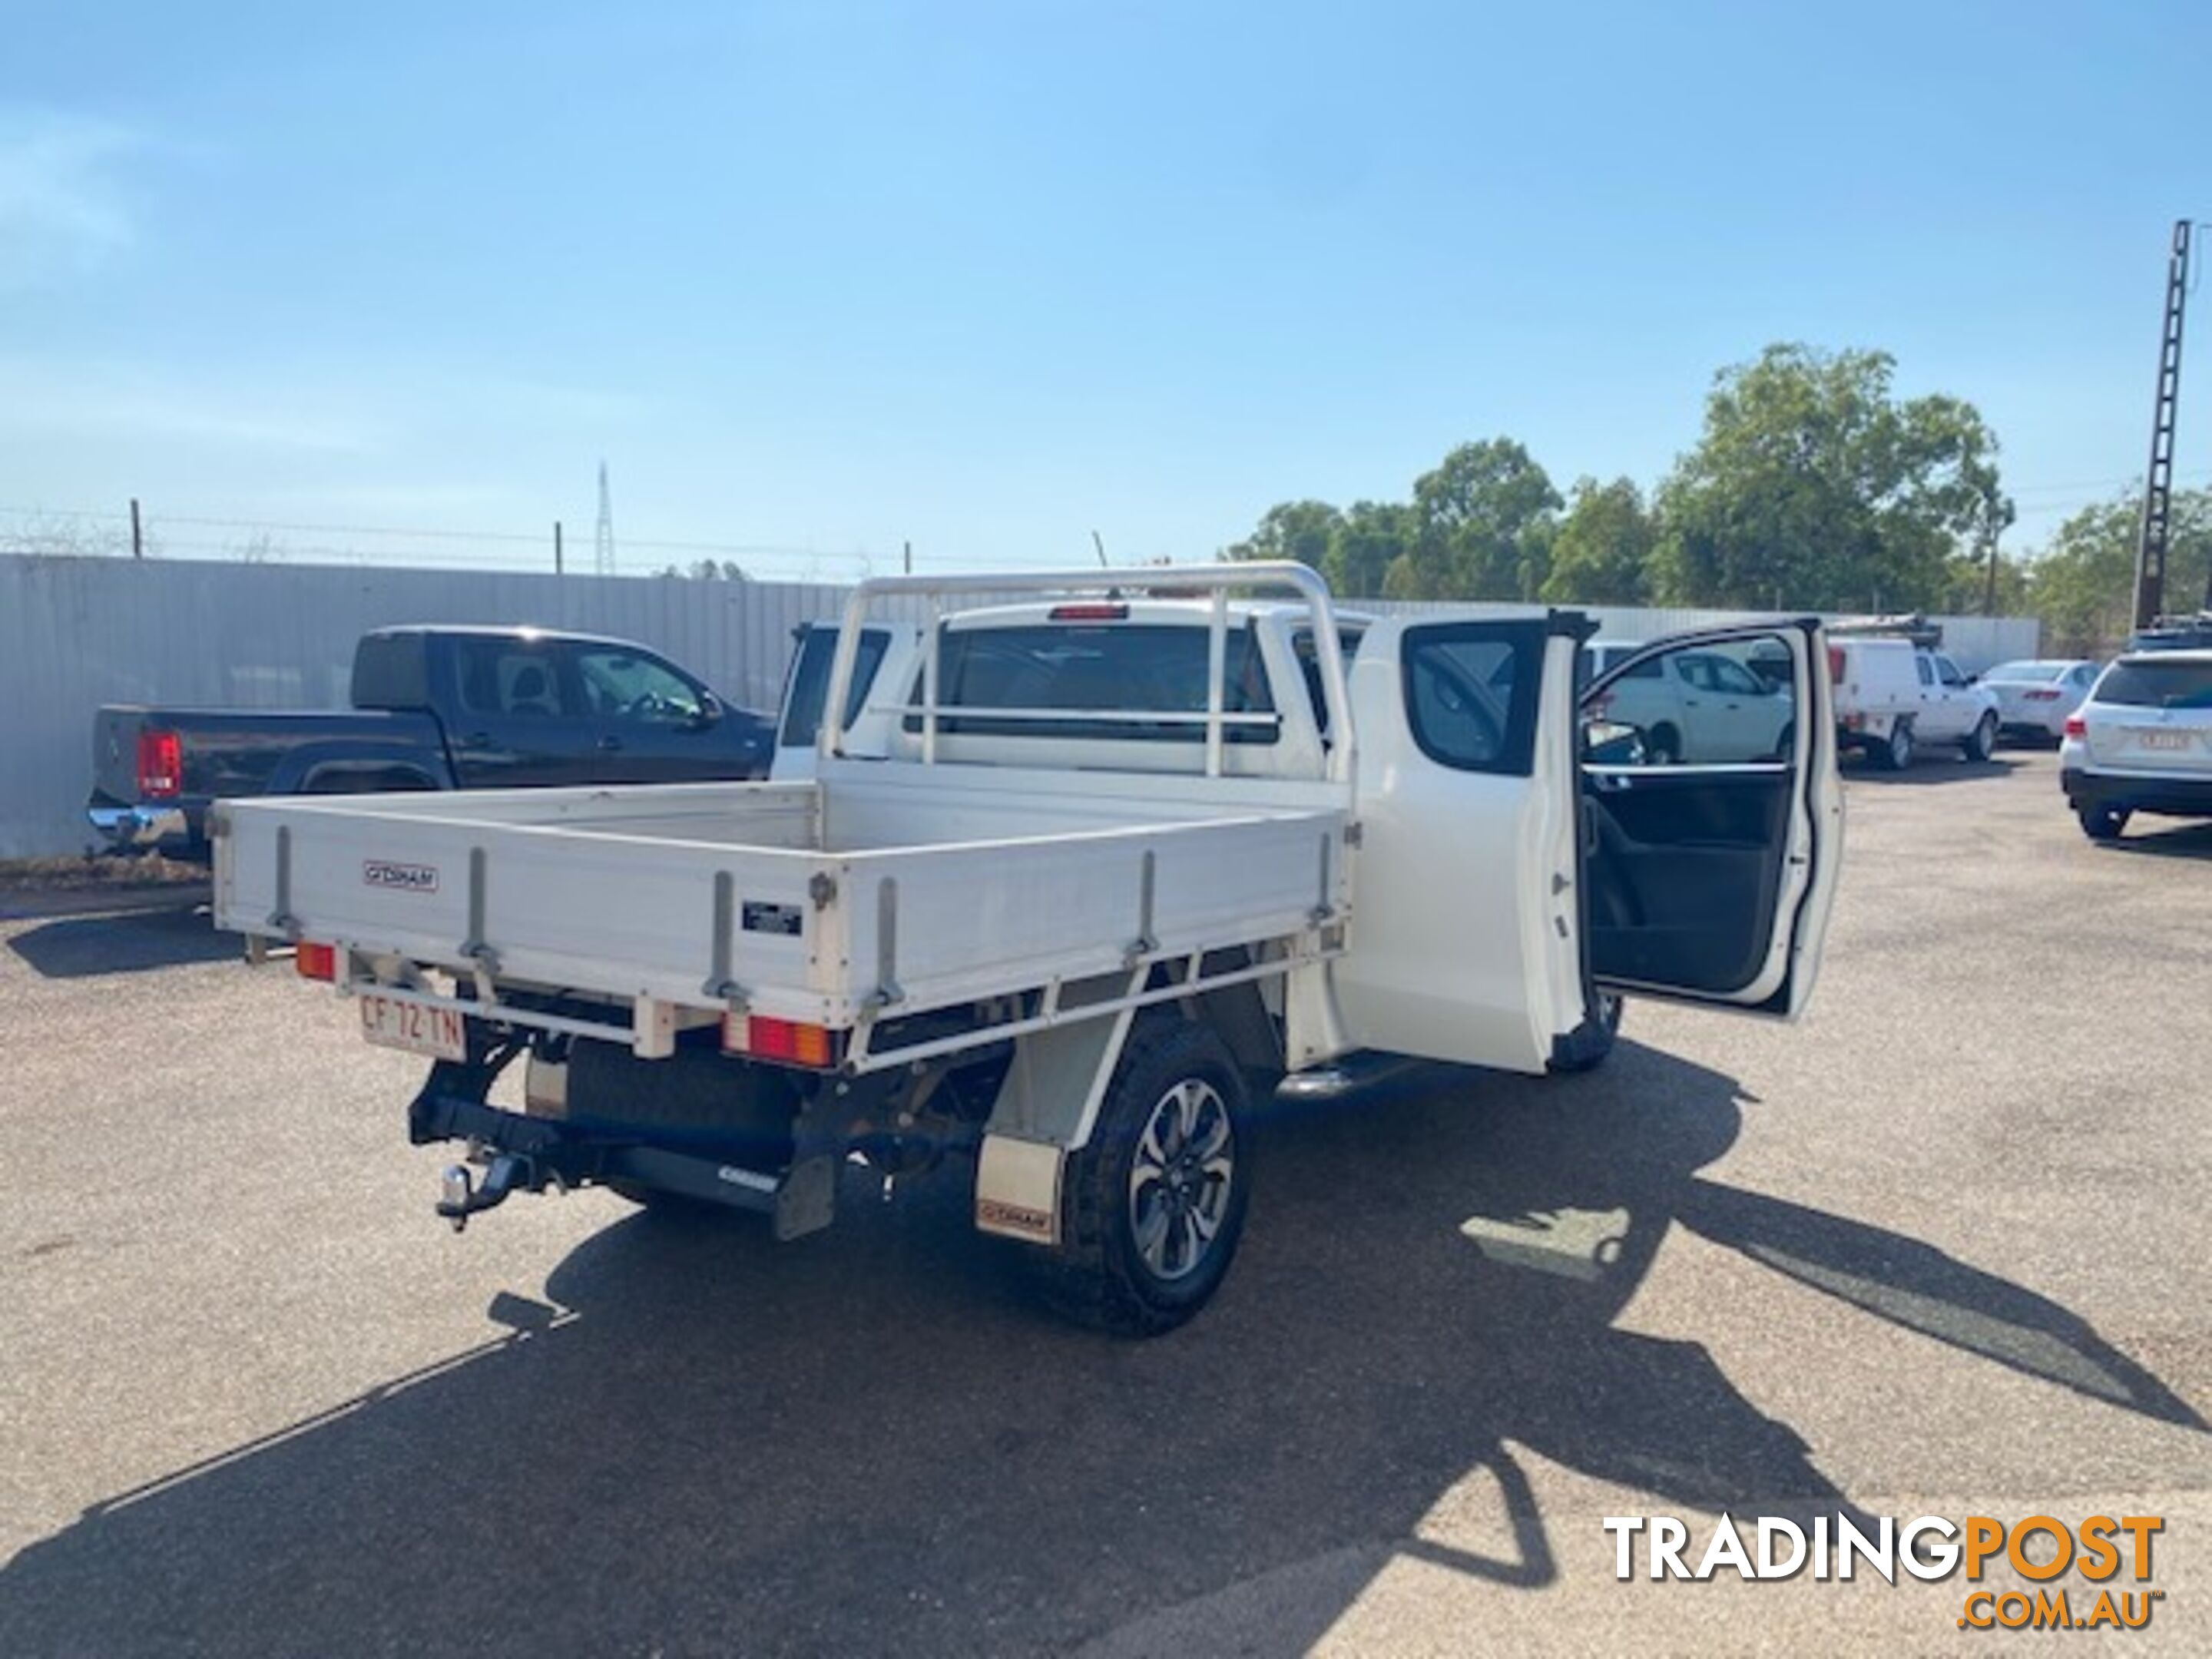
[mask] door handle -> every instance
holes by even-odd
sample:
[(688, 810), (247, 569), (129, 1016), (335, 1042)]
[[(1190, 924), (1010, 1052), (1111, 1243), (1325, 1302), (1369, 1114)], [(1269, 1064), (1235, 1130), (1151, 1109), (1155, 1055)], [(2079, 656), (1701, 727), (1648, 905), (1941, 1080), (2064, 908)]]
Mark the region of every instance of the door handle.
[(597, 742), (596, 747), (602, 751), (613, 752), (622, 750), (623, 744), (618, 737), (611, 734), (600, 737)]
[(465, 746), (475, 748), (490, 748), (495, 746), (489, 732), (480, 731), (466, 734), (461, 740)]

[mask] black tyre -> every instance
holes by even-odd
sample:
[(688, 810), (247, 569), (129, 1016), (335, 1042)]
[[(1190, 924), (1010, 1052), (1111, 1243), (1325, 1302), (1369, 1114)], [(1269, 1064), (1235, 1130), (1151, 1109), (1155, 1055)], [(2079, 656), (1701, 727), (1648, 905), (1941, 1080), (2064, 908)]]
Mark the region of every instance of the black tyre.
[(1881, 764), (1887, 770), (1902, 771), (1910, 768), (1915, 751), (1914, 739), (1911, 722), (1905, 719), (1895, 721), (1887, 739), (1875, 752)]
[(1090, 1145), (1069, 1158), (1063, 1186), (1060, 1245), (1046, 1263), (1046, 1296), (1066, 1316), (1116, 1335), (1161, 1334), (1187, 1321), (1209, 1300), (1227, 1273), (1241, 1237), (1249, 1188), (1249, 1101), (1245, 1081), (1234, 1057), (1212, 1030), (1182, 1019), (1139, 1022), (1101, 1107)]
[(1577, 1074), (1594, 1071), (1605, 1061), (1614, 1048), (1621, 1020), (1623, 1000), (1613, 993), (1598, 992), (1595, 1002), (1592, 1017), (1553, 1056), (1547, 1068), (1554, 1074)]
[(1984, 715), (1962, 744), (1962, 755), (1968, 762), (1978, 763), (1989, 761), (1996, 751), (1997, 734), (1997, 719), (1995, 714), (1990, 713)]
[(1656, 766), (1669, 766), (1680, 763), (1682, 757), (1681, 738), (1676, 728), (1669, 723), (1660, 723), (1645, 736), (1644, 745), (1646, 763)]
[(2085, 835), (2094, 842), (2115, 842), (2121, 837), (2131, 815), (2128, 810), (2105, 805), (2086, 805), (2077, 809), (2077, 818)]

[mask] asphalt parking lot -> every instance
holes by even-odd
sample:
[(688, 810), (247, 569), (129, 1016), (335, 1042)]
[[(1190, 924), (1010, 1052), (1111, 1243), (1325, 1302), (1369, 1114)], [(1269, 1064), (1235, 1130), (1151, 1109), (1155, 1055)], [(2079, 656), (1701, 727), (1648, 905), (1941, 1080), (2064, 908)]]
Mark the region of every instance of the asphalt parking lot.
[(276, 969), (249, 972), (185, 910), (1, 923), (0, 1651), (11, 1655), (926, 1651), (1969, 1651), (2055, 1638), (1958, 1629), (1963, 1583), (1616, 1583), (1603, 1516), (1739, 1513), (2160, 1515), (2154, 1623), (2118, 1642), (2130, 1650), (2212, 1651), (2212, 1342), (2204, 1183), (2212, 1175), (2212, 829), (2139, 823), (2119, 848), (2092, 847), (2062, 809), (2051, 756), (2003, 751), (1995, 764), (1851, 776), (1848, 863), (1815, 1008), (1796, 1029), (1640, 1005), (1600, 1073), (1550, 1081), (1460, 1074), (1272, 1124), (1242, 1257), (1215, 1307), (1172, 1338), (1120, 1345), (1055, 1324), (1026, 1300), (1001, 1249), (968, 1230), (955, 1182), (878, 1200), (857, 1181), (833, 1233), (779, 1249), (746, 1224), (670, 1224), (597, 1192), (510, 1205), (458, 1237), (429, 1217), (441, 1152), (405, 1146), (401, 1117), (418, 1065), (359, 1043), (346, 1008)]

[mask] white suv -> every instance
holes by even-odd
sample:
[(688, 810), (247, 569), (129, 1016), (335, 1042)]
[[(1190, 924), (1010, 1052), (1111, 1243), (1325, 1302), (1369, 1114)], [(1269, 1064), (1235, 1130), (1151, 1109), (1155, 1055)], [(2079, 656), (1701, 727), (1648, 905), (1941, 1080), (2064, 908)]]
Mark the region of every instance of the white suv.
[(2084, 703), (2066, 722), (2061, 757), (2063, 787), (2087, 835), (2098, 842), (2118, 839), (2134, 812), (2212, 817), (2212, 649), (2124, 654), (2107, 668)]

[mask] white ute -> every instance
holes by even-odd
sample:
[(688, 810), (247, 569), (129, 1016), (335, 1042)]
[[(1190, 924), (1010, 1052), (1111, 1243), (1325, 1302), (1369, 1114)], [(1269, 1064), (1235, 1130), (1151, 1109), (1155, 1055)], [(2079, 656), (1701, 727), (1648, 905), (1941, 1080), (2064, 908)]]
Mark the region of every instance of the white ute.
[(1827, 649), (1838, 741), (1844, 747), (1861, 750), (1886, 769), (1900, 771), (1909, 766), (1920, 748), (1931, 744), (1955, 744), (1968, 762), (1986, 762), (1995, 751), (2001, 721), (2000, 701), (1988, 687), (1972, 682), (1948, 656), (1902, 637), (1837, 634), (1830, 636)]
[[(1742, 752), (1694, 740), (1663, 768), (1595, 730), (1586, 751), (1574, 669), (1589, 624), (1577, 612), (1487, 608), (1404, 619), (1344, 617), (1304, 566), (1259, 563), (1056, 575), (880, 579), (858, 586), (839, 625), (805, 639), (787, 683), (778, 775), (766, 782), (232, 801), (216, 812), (216, 919), (355, 1000), (368, 1038), (434, 1059), (409, 1117), (412, 1139), (465, 1143), (437, 1208), (457, 1225), (517, 1191), (601, 1182), (642, 1203), (711, 1203), (765, 1212), (786, 1238), (830, 1224), (848, 1162), (901, 1179), (948, 1161), (972, 1172), (975, 1224), (1030, 1251), (1060, 1305), (1109, 1330), (1154, 1333), (1188, 1319), (1222, 1282), (1245, 1216), (1254, 1117), (1285, 1075), (1355, 1075), (1369, 1055), (1408, 1056), (1534, 1073), (1586, 1068), (1609, 1048), (1622, 994), (1650, 994), (1787, 1019), (1809, 996), (1838, 868), (1842, 829), (1828, 676), (1816, 622), (1760, 623), (1655, 644), (1624, 665), (1688, 650), (1788, 672), (1791, 740), (1763, 726)], [(522, 1102), (493, 1105), (493, 1081), (525, 1057)], [(1013, 592), (1055, 596), (958, 611), (948, 599)]]

